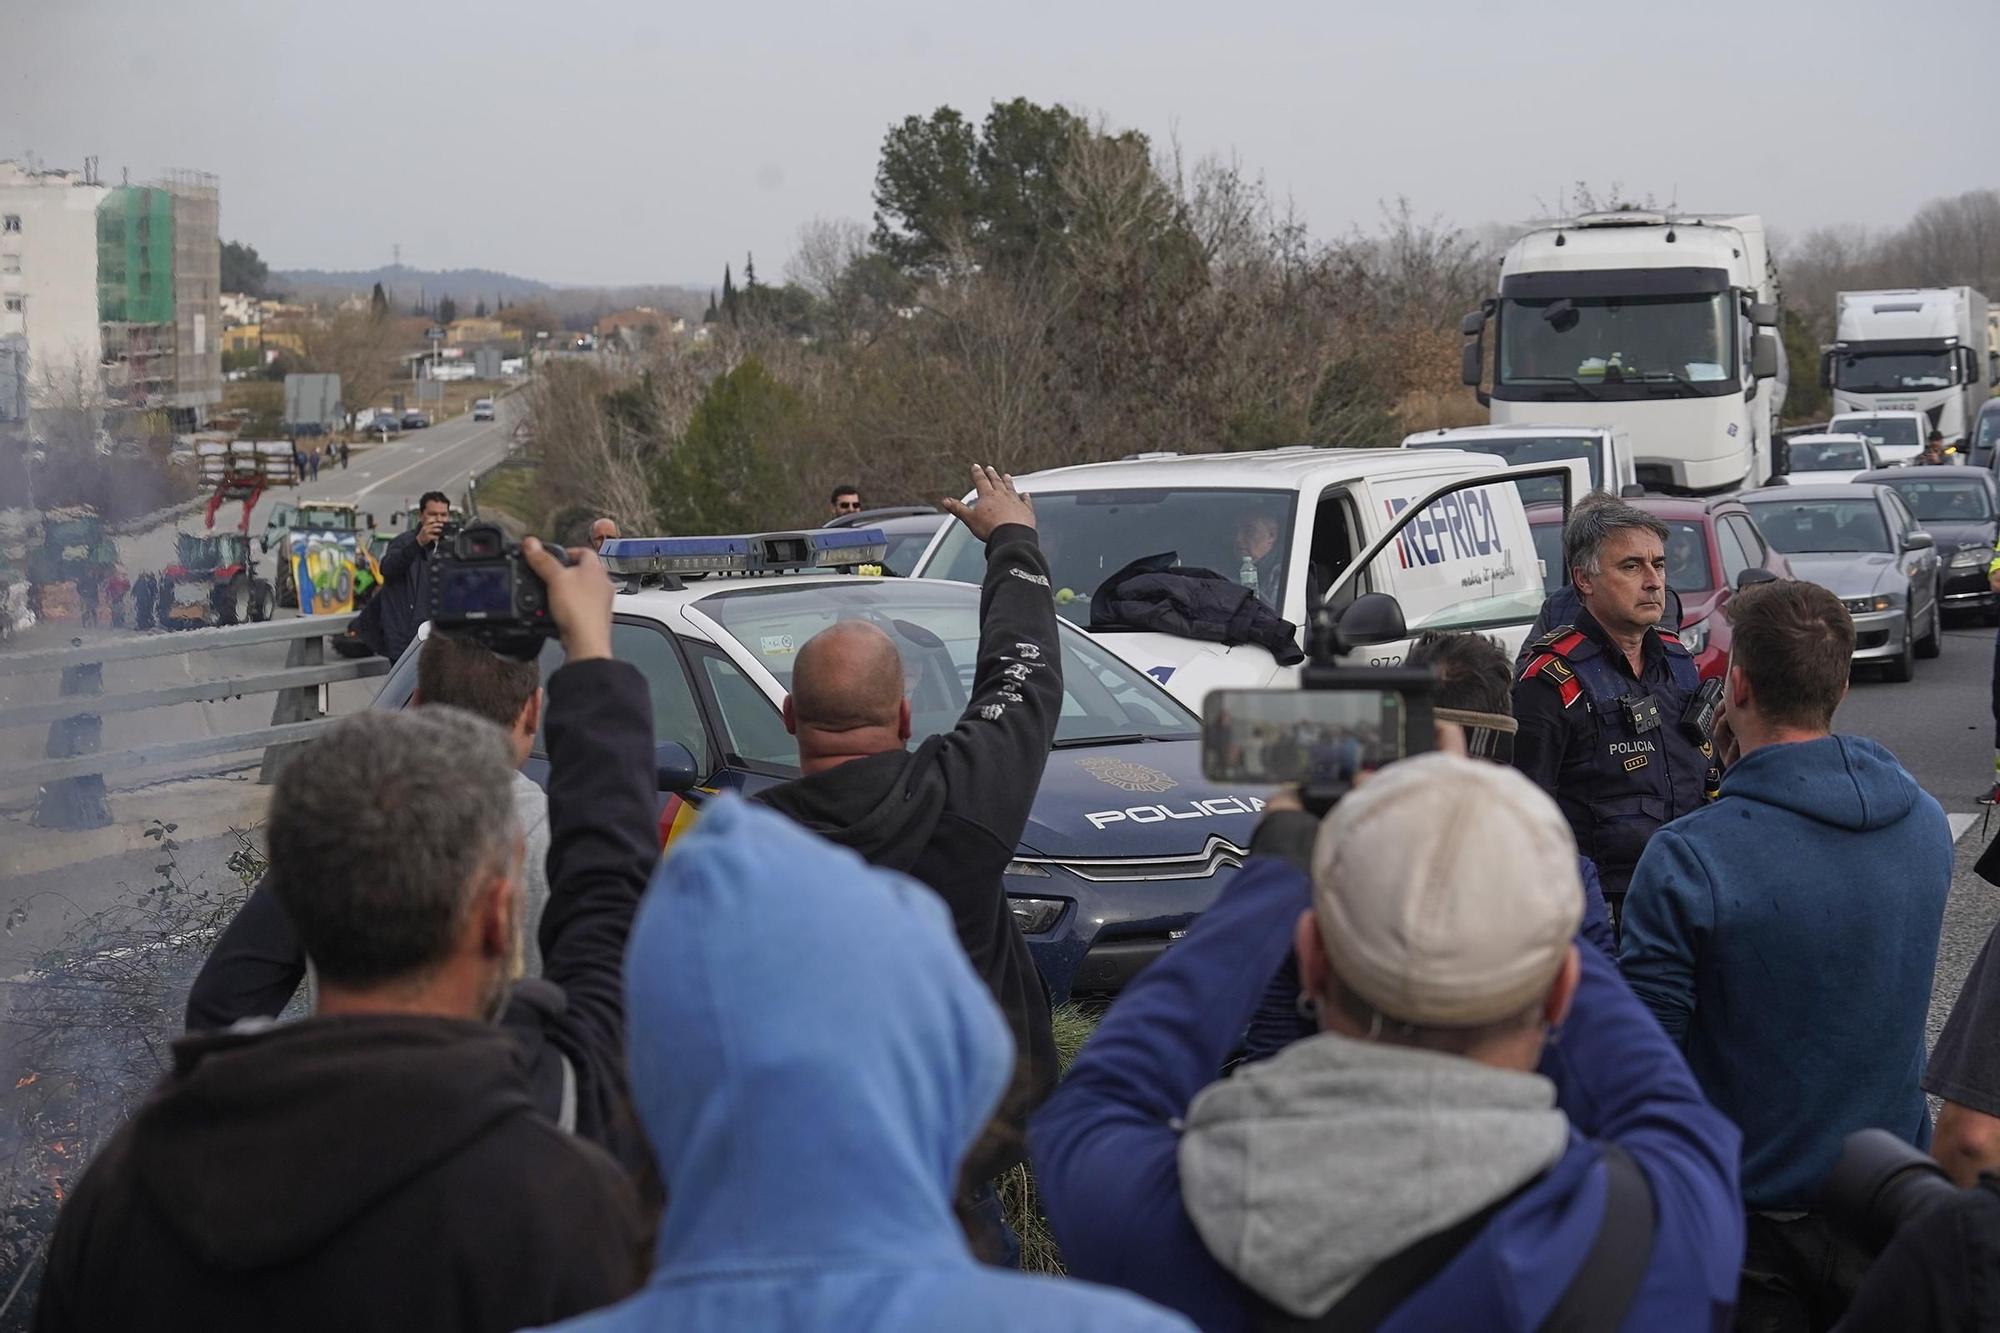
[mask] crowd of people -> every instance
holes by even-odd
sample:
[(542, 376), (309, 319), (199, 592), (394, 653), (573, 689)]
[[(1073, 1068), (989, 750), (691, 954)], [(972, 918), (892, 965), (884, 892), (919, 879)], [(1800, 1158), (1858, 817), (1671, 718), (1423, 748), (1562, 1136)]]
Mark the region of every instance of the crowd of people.
[[(1063, 1075), (1048, 1004), (1004, 891), (1064, 699), (1055, 613), (1031, 504), (1003, 474), (974, 469), (974, 502), (944, 505), (987, 550), (971, 703), (955, 728), (915, 745), (896, 644), (867, 622), (841, 622), (799, 646), (784, 714), (801, 773), (749, 800), (718, 796), (663, 860), (657, 844), (652, 720), (644, 677), (611, 656), (612, 583), (590, 547), (563, 564), (529, 540), (565, 652), (552, 676), (437, 633), (422, 644), (416, 708), (348, 717), (281, 773), (267, 827), (270, 867), (196, 980), (171, 1072), (92, 1163), (62, 1208), (36, 1313), (38, 1328), (1267, 1330), (1961, 1328), (1991, 1273), (2000, 1161), (2000, 962), (1990, 941), (1928, 1062), (1924, 1020), (1954, 853), (1943, 812), (1884, 748), (1830, 729), (1846, 687), (1853, 625), (1830, 593), (1793, 581), (1744, 588), (1730, 603), (1735, 645), (1719, 700), (1691, 679), (1670, 631), (1660, 525), (1608, 496), (1580, 507), (1564, 535), (1572, 582), (1519, 662), (1478, 634), (1425, 634), (1408, 660), (1433, 672), (1433, 748), (1366, 774), (1323, 816), (1275, 793), (1242, 868), (1182, 940), (1126, 987)], [(1819, 1191), (1849, 1133), (1886, 1129), (1972, 1188), (1878, 1264), (1821, 1209)], [(996, 1183), (1026, 1161), (1070, 1276), (1027, 1276)], [(546, 796), (518, 771), (539, 729), (550, 764)], [(278, 1021), (303, 980), (311, 1016)]]

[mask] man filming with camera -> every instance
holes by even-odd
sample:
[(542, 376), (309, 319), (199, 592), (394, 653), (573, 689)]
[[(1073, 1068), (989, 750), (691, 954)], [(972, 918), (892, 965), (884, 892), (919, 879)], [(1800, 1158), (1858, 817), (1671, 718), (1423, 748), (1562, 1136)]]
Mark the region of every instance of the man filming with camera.
[(427, 491), (420, 499), (416, 526), (392, 539), (379, 561), (383, 587), (355, 621), (355, 632), (376, 653), (393, 661), (399, 659), (429, 614), (431, 563), (439, 550), (438, 543), (450, 520), (450, 500), (442, 491)]
[(550, 609), (567, 661), (548, 681), (550, 892), (539, 935), (551, 1000), (510, 989), (520, 925), (523, 840), (514, 806), (514, 754), (500, 726), (446, 705), (348, 716), (282, 771), (267, 823), (271, 883), (319, 979), (315, 1014), (297, 1023), (250, 1022), (177, 1042), (171, 1071), (92, 1163), (59, 1216), (37, 1314), (37, 1328), (284, 1328), (513, 1330), (574, 1316), (627, 1295), (643, 1274), (644, 1226), (631, 1176), (648, 1158), (630, 1113), (623, 1058), (622, 950), (657, 853), (651, 707), (642, 675), (611, 657), (612, 586), (592, 552), (577, 551), (570, 566), (530, 539), (522, 552), (536, 604)]

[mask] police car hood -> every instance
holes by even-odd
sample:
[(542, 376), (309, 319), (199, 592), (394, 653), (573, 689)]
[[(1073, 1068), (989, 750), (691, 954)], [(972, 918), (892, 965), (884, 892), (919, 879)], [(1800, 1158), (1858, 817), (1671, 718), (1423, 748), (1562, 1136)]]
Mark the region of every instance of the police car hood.
[(1842, 598), (1860, 597), (1882, 591), (1894, 591), (1904, 589), (1905, 577), (1900, 570), (1899, 556), (1878, 552), (1841, 552), (1837, 553), (1801, 553), (1786, 556), (1796, 578), (1820, 585)]
[(1149, 859), (1200, 854), (1213, 836), (1247, 849), (1268, 789), (1214, 783), (1203, 777), (1198, 739), (1059, 748), (1050, 755), (1023, 839), (1023, 850), (1057, 860)]

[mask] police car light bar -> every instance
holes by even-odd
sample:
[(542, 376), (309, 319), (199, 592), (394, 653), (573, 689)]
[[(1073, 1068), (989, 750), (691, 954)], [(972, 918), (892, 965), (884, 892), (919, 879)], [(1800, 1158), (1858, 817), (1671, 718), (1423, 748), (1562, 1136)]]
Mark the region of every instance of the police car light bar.
[(737, 573), (754, 574), (839, 568), (878, 563), (886, 558), (888, 543), (880, 528), (857, 528), (703, 537), (649, 537), (609, 539), (598, 552), (608, 571), (618, 575), (695, 575)]

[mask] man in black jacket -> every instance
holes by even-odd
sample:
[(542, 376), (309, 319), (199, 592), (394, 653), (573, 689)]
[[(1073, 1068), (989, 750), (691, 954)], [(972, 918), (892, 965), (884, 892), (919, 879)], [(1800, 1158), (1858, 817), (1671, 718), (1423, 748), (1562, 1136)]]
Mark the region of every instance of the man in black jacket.
[(548, 682), (552, 894), (540, 930), (549, 994), (533, 1005), (505, 986), (518, 922), (522, 845), (513, 810), (510, 752), (497, 726), (445, 707), (350, 716), (285, 770), (275, 790), (268, 829), (273, 884), (319, 975), (318, 1011), (308, 1020), (192, 1036), (175, 1045), (173, 1070), (92, 1163), (59, 1216), (36, 1317), (38, 1329), (518, 1329), (575, 1315), (626, 1295), (643, 1275), (643, 1223), (628, 1170), (557, 1118), (616, 1146), (624, 1136), (622, 948), (656, 854), (650, 705), (642, 675), (610, 658), (611, 584), (591, 552), (566, 569), (530, 540), (527, 558), (546, 582), (568, 661)]
[(420, 499), (417, 525), (393, 538), (379, 561), (383, 587), (354, 622), (354, 631), (374, 652), (393, 661), (401, 657), (420, 625), (429, 618), (430, 561), (438, 551), (437, 542), (450, 516), (450, 500), (442, 491), (427, 491)]
[(943, 506), (987, 545), (979, 653), (967, 710), (953, 729), (907, 752), (911, 726), (901, 661), (892, 639), (869, 623), (848, 621), (819, 633), (800, 650), (784, 712), (787, 728), (797, 737), (803, 777), (767, 790), (758, 799), (876, 864), (905, 872), (934, 889), (951, 908), (959, 941), (1001, 1006), (1016, 1040), (1014, 1077), (989, 1130), (968, 1154), (961, 1180), (973, 1191), (1024, 1159), (1024, 1118), (1052, 1087), (1058, 1073), (1046, 994), (1007, 902), (1002, 877), (1024, 830), (1058, 724), (1062, 694), (1060, 645), (1047, 564), (1037, 544), (1034, 511), (1007, 475), (974, 467), (975, 505), (946, 498)]

